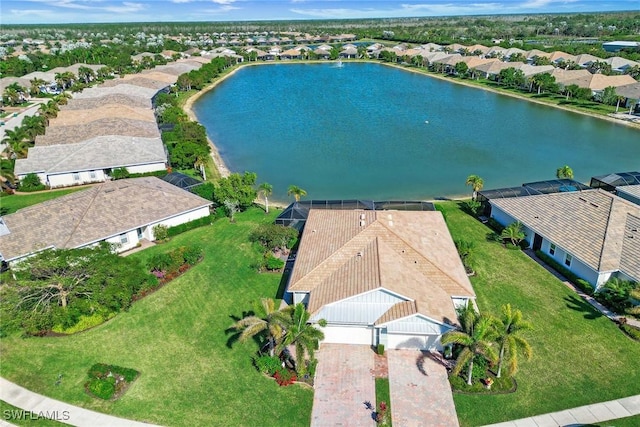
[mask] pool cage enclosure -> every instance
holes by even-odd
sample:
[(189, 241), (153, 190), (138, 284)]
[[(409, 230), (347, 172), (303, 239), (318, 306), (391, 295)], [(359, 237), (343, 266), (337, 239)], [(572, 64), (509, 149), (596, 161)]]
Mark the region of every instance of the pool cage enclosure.
[(619, 187), (631, 185), (640, 185), (640, 172), (636, 171), (632, 172), (628, 172), (614, 173), (602, 176), (592, 177), (590, 183), (590, 188), (601, 188), (604, 190), (611, 192), (615, 192), (616, 187)]
[(275, 223), (284, 226), (291, 226), (300, 230), (304, 227), (310, 209), (352, 210), (393, 210), (416, 211), (435, 211), (434, 203), (417, 201), (381, 201), (359, 200), (311, 200), (309, 201), (297, 201), (291, 204), (276, 218)]

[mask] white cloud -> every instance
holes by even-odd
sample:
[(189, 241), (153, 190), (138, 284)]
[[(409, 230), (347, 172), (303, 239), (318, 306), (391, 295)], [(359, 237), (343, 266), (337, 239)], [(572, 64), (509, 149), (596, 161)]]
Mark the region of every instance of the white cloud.
[(235, 2), (237, 0), (212, 0), (213, 3), (224, 5), (229, 5)]

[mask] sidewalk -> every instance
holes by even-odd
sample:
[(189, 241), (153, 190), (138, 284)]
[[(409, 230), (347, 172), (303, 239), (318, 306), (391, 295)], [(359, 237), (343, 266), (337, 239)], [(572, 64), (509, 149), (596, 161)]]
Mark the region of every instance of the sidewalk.
[[(588, 295), (568, 281), (565, 277), (539, 259), (532, 250), (525, 250), (525, 253), (536, 262), (565, 284), (566, 286), (574, 291), (583, 299), (612, 321), (616, 321), (623, 317), (612, 312), (597, 301), (593, 297)], [(640, 328), (640, 321), (629, 317), (627, 317), (627, 324)]]
[[(34, 393), (3, 378), (0, 378), (0, 399), (12, 405), (33, 413), (42, 415), (65, 424), (84, 427), (149, 427), (153, 425), (140, 422), (119, 418), (78, 407)], [(11, 425), (12, 417), (16, 420), (21, 419), (29, 419), (28, 415), (19, 412), (3, 413), (0, 422), (0, 426)]]
[(636, 395), (630, 397), (594, 404), (542, 415), (494, 424), (484, 427), (545, 427), (580, 426), (584, 424), (592, 424), (631, 416), (640, 414), (640, 395)]

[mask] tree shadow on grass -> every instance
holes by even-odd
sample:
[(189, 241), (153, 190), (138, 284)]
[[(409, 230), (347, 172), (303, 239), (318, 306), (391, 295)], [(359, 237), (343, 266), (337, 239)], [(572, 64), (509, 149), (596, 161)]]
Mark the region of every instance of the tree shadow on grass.
[(590, 304), (577, 295), (571, 295), (564, 298), (567, 303), (567, 307), (575, 311), (584, 313), (584, 318), (589, 320), (593, 320), (599, 318), (604, 315), (601, 313)]
[[(231, 326), (224, 330), (225, 335), (229, 335), (226, 344), (227, 348), (231, 349), (234, 344), (239, 341), (240, 337), (242, 331), (239, 331)], [(229, 315), (229, 317), (232, 321), (233, 324), (246, 317), (251, 316), (256, 314), (252, 311), (244, 311), (241, 316)], [(259, 343), (258, 339), (255, 341)]]

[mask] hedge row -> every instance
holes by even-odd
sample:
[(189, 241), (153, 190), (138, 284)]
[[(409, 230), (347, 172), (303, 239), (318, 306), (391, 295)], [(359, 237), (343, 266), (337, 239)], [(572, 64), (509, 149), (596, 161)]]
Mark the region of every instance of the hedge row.
[(593, 286), (585, 280), (579, 277), (571, 271), (559, 263), (554, 259), (547, 254), (539, 250), (535, 253), (540, 259), (560, 273), (572, 283), (582, 290), (585, 294), (589, 295), (593, 295), (595, 290)]
[(173, 237), (190, 230), (201, 227), (207, 225), (211, 225), (215, 219), (214, 215), (210, 215), (185, 223), (172, 227), (167, 228), (167, 237)]

